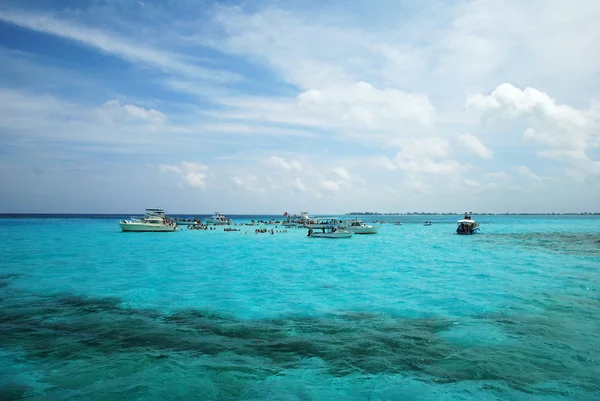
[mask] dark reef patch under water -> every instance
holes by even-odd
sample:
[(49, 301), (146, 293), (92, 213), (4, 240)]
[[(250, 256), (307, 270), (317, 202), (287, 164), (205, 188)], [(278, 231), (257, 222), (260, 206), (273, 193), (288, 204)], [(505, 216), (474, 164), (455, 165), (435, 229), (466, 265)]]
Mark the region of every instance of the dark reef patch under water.
[[(155, 310), (122, 308), (118, 298), (91, 298), (66, 294), (40, 296), (20, 294), (19, 298), (4, 297), (0, 306), (0, 347), (6, 352), (22, 353), (27, 360), (38, 366), (45, 391), (29, 389), (22, 383), (4, 379), (0, 395), (6, 399), (53, 397), (92, 399), (118, 393), (129, 394), (134, 398), (149, 384), (144, 382), (143, 371), (157, 370), (166, 376), (197, 375), (197, 380), (186, 381), (188, 387), (181, 399), (190, 394), (206, 399), (254, 399), (266, 397), (249, 384), (282, 377), (308, 363), (318, 365), (322, 374), (334, 377), (358, 376), (368, 380), (372, 377), (409, 374), (427, 383), (446, 384), (478, 380), (483, 388), (500, 393), (513, 389), (528, 394), (568, 396), (574, 391), (592, 394), (600, 392), (600, 363), (597, 350), (585, 340), (587, 336), (598, 336), (599, 331), (590, 326), (574, 327), (553, 315), (551, 302), (542, 302), (543, 312), (538, 315), (497, 313), (478, 316), (473, 321), (501, 327), (513, 341), (500, 344), (453, 341), (443, 336), (458, 325), (471, 324), (442, 317), (410, 318), (378, 314), (343, 312), (320, 317), (288, 316), (275, 319), (242, 320), (212, 312), (190, 309), (167, 314)], [(600, 304), (575, 306), (573, 313), (583, 313), (586, 321), (595, 323), (593, 312)], [(169, 388), (170, 382), (161, 384)]]
[(551, 232), (549, 233), (535, 232), (529, 233), (486, 234), (486, 236), (495, 241), (500, 239), (509, 242), (514, 245), (559, 253), (568, 255), (587, 256), (591, 256), (596, 257), (600, 256), (600, 233)]

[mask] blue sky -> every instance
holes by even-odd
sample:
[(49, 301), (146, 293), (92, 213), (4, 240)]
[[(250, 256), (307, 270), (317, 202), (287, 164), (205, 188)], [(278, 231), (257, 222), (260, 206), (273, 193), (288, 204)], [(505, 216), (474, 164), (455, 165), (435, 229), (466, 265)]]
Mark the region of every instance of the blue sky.
[(312, 213), (436, 211), (544, 212), (597, 211), (600, 204), (600, 57), (595, 40), (600, 36), (600, 4), (594, 2), (492, 0), (442, 1), (220, 2), (186, 1), (4, 1), (0, 7), (0, 212), (133, 213), (154, 205), (177, 213), (272, 213), (307, 210)]

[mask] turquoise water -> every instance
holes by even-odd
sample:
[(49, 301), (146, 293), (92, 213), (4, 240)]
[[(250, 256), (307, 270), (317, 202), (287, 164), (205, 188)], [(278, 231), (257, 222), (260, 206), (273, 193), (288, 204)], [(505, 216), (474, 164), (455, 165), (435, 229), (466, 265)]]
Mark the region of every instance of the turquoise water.
[[(120, 233), (115, 218), (0, 218), (0, 399), (67, 400), (434, 400), (508, 399), (513, 400), (600, 400), (600, 218), (572, 216), (474, 216), (481, 222), (482, 234), (461, 237), (453, 233), (459, 216), (376, 216), (389, 221), (403, 220), (404, 225), (383, 224), (378, 235), (336, 240), (307, 238), (305, 229), (291, 229), (286, 233), (254, 234), (255, 227), (241, 227), (241, 232), (183, 230), (175, 233)], [(435, 222), (431, 227), (422, 226), (425, 219)]]

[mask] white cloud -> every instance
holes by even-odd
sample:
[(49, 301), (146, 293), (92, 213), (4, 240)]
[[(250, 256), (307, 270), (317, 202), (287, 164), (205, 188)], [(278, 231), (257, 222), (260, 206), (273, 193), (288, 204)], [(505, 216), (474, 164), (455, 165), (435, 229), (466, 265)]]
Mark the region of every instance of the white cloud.
[(169, 172), (177, 174), (181, 174), (182, 172), (181, 168), (179, 166), (167, 164), (160, 164), (157, 166), (160, 172)]
[(102, 118), (111, 120), (115, 118), (123, 119), (124, 118), (145, 121), (158, 124), (166, 122), (166, 115), (159, 111), (154, 109), (147, 109), (130, 104), (125, 104), (118, 100), (109, 100), (102, 105), (99, 109), (99, 112)]
[(529, 87), (521, 90), (508, 83), (503, 83), (496, 88), (489, 96), (479, 95), (474, 95), (468, 98), (467, 103), (467, 108), (471, 108), (483, 112), (492, 111), (497, 110), (512, 118), (523, 116), (531, 116), (551, 121), (561, 128), (584, 128), (588, 123), (583, 112), (565, 105), (558, 105), (555, 100), (545, 93)]
[(161, 140), (167, 143), (167, 134), (173, 131), (173, 126), (167, 124), (167, 117), (159, 111), (117, 101), (109, 101), (99, 106), (90, 106), (64, 101), (49, 95), (17, 90), (0, 88), (0, 128), (6, 134), (17, 134), (20, 139), (43, 140), (47, 142), (67, 141), (73, 146), (84, 147), (94, 145), (97, 152), (103, 151), (103, 147), (109, 146), (110, 152), (146, 152), (148, 147), (153, 147), (155, 152), (161, 149), (155, 146)]
[(350, 176), (346, 169), (345, 169), (342, 167), (337, 167), (333, 169), (333, 172), (337, 174), (341, 179), (346, 181), (350, 181)]
[(392, 124), (408, 120), (416, 122), (424, 126), (433, 125), (435, 112), (426, 95), (406, 93), (396, 89), (377, 89), (367, 82), (360, 82), (328, 87), (324, 89), (312, 89), (302, 92), (298, 97), (298, 106), (312, 115), (319, 116), (324, 119), (336, 114), (338, 120), (344, 125), (357, 124), (363, 127), (377, 128), (388, 127)]
[(502, 181), (506, 181), (510, 179), (510, 177), (506, 172), (502, 171), (497, 171), (499, 172), (495, 172), (486, 174), (486, 177), (489, 179)]
[(464, 179), (464, 183), (468, 186), (476, 188), (481, 186), (481, 184), (477, 181), (469, 179)]
[(532, 172), (530, 168), (526, 166), (517, 166), (516, 169), (520, 174), (529, 179), (533, 181), (540, 182), (542, 181), (541, 177)]
[(156, 167), (163, 173), (174, 173), (180, 176), (182, 180), (182, 182), (193, 188), (198, 188), (204, 191), (207, 187), (206, 180), (207, 176), (205, 172), (209, 169), (207, 166), (198, 162), (188, 162), (184, 161), (177, 165), (167, 164), (160, 164)]
[(225, 108), (217, 110), (204, 112), (206, 116), (236, 124), (240, 122), (259, 124), (275, 124), (282, 125), (288, 129), (292, 127), (301, 127), (301, 132), (313, 130), (324, 131), (352, 142), (363, 143), (367, 141), (383, 144), (393, 143), (397, 138), (431, 130), (435, 122), (435, 110), (426, 95), (408, 93), (393, 89), (377, 89), (365, 82), (357, 82), (328, 87), (323, 89), (310, 89), (300, 93), (296, 97), (280, 98), (245, 97), (220, 96), (213, 99)]
[(307, 188), (306, 187), (300, 178), (296, 177), (294, 181), (294, 187), (300, 190), (301, 191), (306, 191)]
[(78, 42), (135, 63), (139, 63), (156, 68), (164, 72), (182, 74), (186, 76), (208, 80), (227, 81), (236, 80), (241, 78), (236, 74), (209, 69), (186, 63), (177, 55), (164, 51), (153, 49), (138, 43), (130, 43), (118, 36), (58, 19), (46, 14), (40, 14), (22, 11), (0, 10), (0, 20), (36, 31), (53, 35)]
[(213, 123), (207, 123), (194, 124), (194, 129), (198, 131), (207, 132), (226, 133), (242, 135), (265, 135), (279, 137), (289, 136), (306, 137), (310, 138), (315, 136), (305, 129), (296, 129), (289, 127), (278, 127), (266, 126), (256, 122), (248, 123), (231, 123), (227, 122)]
[(374, 165), (379, 166), (385, 168), (389, 170), (397, 170), (398, 167), (388, 157), (384, 156), (377, 156), (375, 157), (371, 157), (370, 160)]
[(492, 158), (492, 152), (487, 148), (485, 146), (478, 138), (471, 134), (465, 133), (461, 133), (463, 134), (458, 134), (458, 139), (475, 155), (481, 158), (488, 159)]
[(340, 190), (340, 186), (335, 182), (330, 180), (321, 180), (319, 183), (321, 188), (328, 191), (335, 192), (339, 191)]
[(254, 193), (264, 193), (265, 189), (260, 186), (259, 179), (255, 176), (251, 174), (249, 174), (242, 176), (234, 176), (229, 178), (235, 185), (237, 187), (247, 192)]
[(558, 103), (547, 94), (533, 88), (519, 89), (510, 84), (500, 84), (490, 95), (473, 95), (467, 101), (467, 107), (477, 110), (485, 115), (494, 115), (510, 119), (520, 119), (527, 128), (523, 132), (524, 140), (541, 148), (537, 153), (541, 157), (570, 162), (583, 172), (594, 173), (594, 162), (587, 153), (589, 149), (599, 147), (598, 138), (598, 118), (593, 105), (587, 110), (582, 110)]
[[(587, 82), (597, 80), (597, 66), (600, 62), (595, 38), (600, 36), (600, 28), (593, 17), (600, 14), (600, 6), (593, 0), (581, 0), (576, 7), (559, 0), (534, 0), (524, 3), (518, 0), (489, 0), (430, 4), (424, 3), (409, 9), (401, 4), (373, 3), (368, 8), (369, 18), (355, 15), (353, 7), (340, 8), (333, 5), (324, 13), (309, 7), (292, 11), (273, 5), (247, 10), (243, 7), (221, 7), (215, 17), (215, 23), (223, 29), (225, 36), (207, 40), (205, 35), (197, 35), (201, 42), (265, 65), (278, 76), (303, 90), (324, 88), (350, 82), (366, 81), (378, 87), (383, 83), (412, 92), (427, 92), (442, 100), (462, 101), (469, 91), (479, 92), (497, 84), (499, 75), (514, 82), (544, 82), (566, 94), (572, 93), (572, 81), (584, 87)], [(572, 76), (568, 84), (554, 77)], [(583, 89), (589, 94), (595, 93), (592, 87)], [(378, 21), (375, 27), (368, 21)]]
[(450, 146), (447, 140), (437, 137), (424, 137), (426, 138), (408, 140), (401, 144), (402, 149), (396, 156), (394, 162), (399, 169), (409, 172), (414, 173), (445, 174), (458, 174), (461, 167), (460, 163), (448, 158), (450, 154)]
[(185, 181), (187, 182), (189, 186), (202, 189), (206, 189), (206, 184), (205, 182), (206, 174), (205, 174), (201, 172), (187, 172), (184, 177)]
[(266, 164), (270, 164), (281, 168), (284, 170), (289, 171), (294, 170), (299, 172), (302, 168), (301, 164), (298, 161), (294, 160), (288, 162), (283, 158), (275, 156), (272, 156), (265, 160)]
[[(319, 88), (347, 81), (353, 78), (348, 69), (340, 65), (341, 58), (346, 56), (350, 44), (358, 49), (368, 51), (370, 43), (358, 32), (326, 24), (321, 24), (312, 16), (299, 13), (292, 13), (273, 7), (268, 7), (251, 14), (244, 13), (240, 7), (223, 8), (215, 15), (215, 22), (223, 27), (227, 37), (214, 41), (213, 45), (228, 52), (246, 56), (267, 64), (288, 82), (304, 89)], [(201, 41), (206, 45), (206, 39), (202, 36)]]

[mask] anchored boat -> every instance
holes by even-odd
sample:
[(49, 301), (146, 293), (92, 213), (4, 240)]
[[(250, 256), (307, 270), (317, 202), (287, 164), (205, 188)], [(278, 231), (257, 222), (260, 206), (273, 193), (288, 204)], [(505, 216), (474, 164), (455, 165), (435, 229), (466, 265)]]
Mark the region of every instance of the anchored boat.
[(228, 219), (223, 215), (217, 212), (215, 212), (210, 218), (206, 218), (205, 220), (206, 224), (220, 225), (231, 224), (231, 219)]
[(464, 218), (458, 221), (458, 226), (456, 232), (460, 235), (471, 235), (477, 233), (479, 230), (479, 225), (472, 217), (470, 212), (465, 214)]
[(177, 224), (166, 217), (163, 209), (157, 208), (148, 208), (146, 212), (145, 216), (140, 219), (133, 218), (129, 220), (125, 220), (119, 221), (119, 226), (123, 232), (171, 232), (177, 230)]
[(286, 218), (281, 224), (287, 228), (292, 228), (303, 227), (312, 221), (312, 218), (308, 214), (308, 212), (301, 212), (300, 216), (295, 215), (291, 215), (286, 212), (283, 214)]
[(318, 238), (350, 238), (354, 234), (352, 231), (348, 231), (343, 229), (339, 229), (333, 226), (327, 226), (329, 227), (324, 227), (320, 230), (309, 228), (307, 237)]
[(357, 218), (353, 220), (346, 220), (339, 224), (338, 228), (345, 230), (350, 231), (356, 234), (376, 234), (381, 226), (376, 226), (368, 225), (363, 222)]
[(179, 225), (192, 225), (201, 224), (201, 221), (197, 219), (191, 218), (173, 217), (173, 221)]
[(314, 230), (317, 229), (322, 229), (329, 226), (338, 226), (342, 221), (336, 217), (323, 217), (319, 218), (314, 218), (304, 224), (304, 228), (310, 228)]

